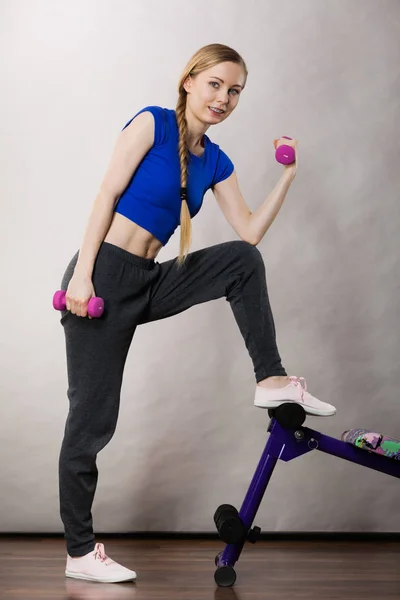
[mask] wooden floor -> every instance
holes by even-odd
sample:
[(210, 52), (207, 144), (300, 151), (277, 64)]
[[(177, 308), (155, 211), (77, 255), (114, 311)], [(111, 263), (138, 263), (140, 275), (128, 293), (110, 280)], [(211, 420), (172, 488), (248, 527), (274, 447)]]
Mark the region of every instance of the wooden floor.
[(233, 587), (218, 587), (214, 580), (214, 558), (225, 546), (223, 542), (211, 540), (158, 540), (118, 539), (96, 540), (105, 543), (106, 553), (126, 567), (134, 569), (139, 574), (135, 583), (101, 584), (69, 579), (64, 576), (66, 554), (63, 539), (20, 537), (0, 537), (0, 600), (66, 599), (93, 600), (133, 599), (138, 600), (293, 600), (297, 599), (310, 600), (385, 600), (400, 599), (400, 546), (399, 542), (383, 541), (346, 542), (340, 541), (259, 541), (254, 545), (247, 542), (235, 567), (237, 579)]

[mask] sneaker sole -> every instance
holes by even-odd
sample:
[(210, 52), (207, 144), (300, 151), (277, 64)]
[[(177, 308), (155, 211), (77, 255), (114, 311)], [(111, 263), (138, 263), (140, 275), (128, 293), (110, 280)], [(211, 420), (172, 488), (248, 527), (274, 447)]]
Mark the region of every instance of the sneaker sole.
[(281, 400), (283, 401), (268, 402), (263, 404), (255, 403), (253, 404), (257, 407), (267, 409), (273, 409), (287, 403), (299, 404), (304, 410), (307, 414), (315, 416), (333, 416), (336, 414), (336, 410), (325, 410), (325, 411), (314, 408), (309, 407), (306, 405), (301, 404), (292, 400)]
[(114, 583), (130, 581), (134, 581), (137, 576), (126, 576), (125, 578), (121, 577), (116, 577), (102, 578), (91, 576), (87, 574), (76, 572), (72, 572), (65, 570), (66, 577), (83, 580), (93, 581), (97, 582), (106, 583)]

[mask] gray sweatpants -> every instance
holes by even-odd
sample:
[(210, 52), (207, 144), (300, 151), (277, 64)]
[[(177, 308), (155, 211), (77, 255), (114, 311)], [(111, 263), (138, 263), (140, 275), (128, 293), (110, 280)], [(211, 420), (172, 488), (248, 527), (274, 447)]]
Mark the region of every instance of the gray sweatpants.
[[(257, 382), (269, 376), (286, 375), (277, 349), (274, 323), (268, 296), (263, 258), (257, 248), (243, 241), (234, 241), (216, 245), (189, 254), (183, 267), (178, 267), (175, 259), (161, 263), (137, 256), (109, 243), (103, 242), (96, 258), (92, 278), (96, 294), (104, 299), (105, 309), (101, 318), (95, 319), (82, 318), (64, 310), (61, 319), (66, 338), (69, 410), (59, 460), (60, 513), (64, 526), (68, 554), (74, 557), (81, 556), (93, 550), (95, 545), (91, 510), (98, 478), (96, 463), (97, 454), (111, 439), (116, 428), (124, 366), (133, 335), (138, 325), (176, 315), (194, 305), (223, 297), (229, 302), (252, 361)], [(78, 257), (78, 251), (68, 265), (60, 287), (66, 291)]]

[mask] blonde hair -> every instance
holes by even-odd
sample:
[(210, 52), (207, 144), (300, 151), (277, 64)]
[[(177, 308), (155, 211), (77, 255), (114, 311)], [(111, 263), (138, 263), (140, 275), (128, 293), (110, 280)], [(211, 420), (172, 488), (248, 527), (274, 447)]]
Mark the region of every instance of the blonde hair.
[(189, 75), (193, 77), (206, 70), (223, 62), (232, 62), (241, 65), (245, 71), (246, 79), (248, 74), (247, 68), (245, 63), (241, 56), (233, 49), (225, 45), (219, 44), (210, 44), (199, 49), (191, 58), (185, 68), (179, 81), (178, 90), (179, 95), (176, 107), (176, 115), (179, 132), (179, 153), (181, 176), (181, 197), (182, 203), (180, 217), (181, 232), (180, 241), (180, 252), (177, 260), (179, 265), (184, 264), (191, 244), (191, 219), (187, 201), (187, 187), (189, 154), (186, 140), (188, 129), (185, 113), (186, 109), (187, 92), (184, 88), (184, 83)]

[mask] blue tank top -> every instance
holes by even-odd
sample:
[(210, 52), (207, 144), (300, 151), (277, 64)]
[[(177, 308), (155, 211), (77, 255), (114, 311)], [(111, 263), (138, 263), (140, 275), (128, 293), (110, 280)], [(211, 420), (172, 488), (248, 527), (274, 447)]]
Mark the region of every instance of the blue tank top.
[[(115, 211), (136, 223), (148, 231), (164, 245), (166, 244), (180, 223), (181, 199), (180, 194), (180, 166), (178, 146), (179, 133), (175, 111), (157, 106), (148, 106), (137, 113), (123, 128), (124, 130), (136, 116), (145, 111), (151, 112), (155, 121), (155, 131), (153, 145), (136, 169), (129, 183), (116, 204)], [(225, 153), (205, 135), (204, 140), (204, 153), (201, 158), (189, 152), (187, 192), (189, 212), (192, 218), (200, 211), (206, 191), (219, 182), (230, 176), (234, 169), (234, 165)]]

